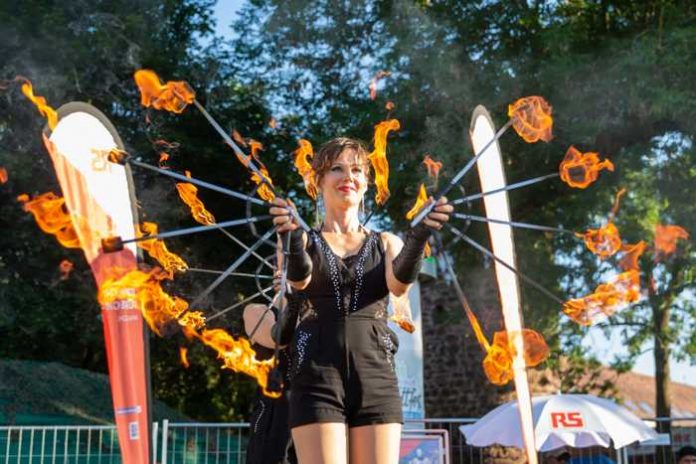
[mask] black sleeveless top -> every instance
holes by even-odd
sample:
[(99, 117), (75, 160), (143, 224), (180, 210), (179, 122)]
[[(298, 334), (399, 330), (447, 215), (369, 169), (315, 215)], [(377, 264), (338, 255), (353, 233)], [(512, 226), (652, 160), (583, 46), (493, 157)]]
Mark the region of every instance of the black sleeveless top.
[(319, 319), (327, 320), (344, 318), (349, 316), (356, 315), (379, 319), (387, 319), (388, 289), (385, 274), (385, 252), (379, 233), (371, 231), (356, 254), (343, 258), (338, 257), (332, 250), (320, 232), (311, 230), (307, 250), (313, 261), (312, 277), (310, 283), (302, 292), (309, 303), (310, 311), (314, 311)]

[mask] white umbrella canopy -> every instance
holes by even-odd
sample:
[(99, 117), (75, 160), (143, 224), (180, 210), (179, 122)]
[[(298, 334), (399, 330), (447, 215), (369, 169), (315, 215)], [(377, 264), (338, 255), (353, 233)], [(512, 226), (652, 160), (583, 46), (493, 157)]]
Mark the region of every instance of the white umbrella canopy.
[[(620, 448), (633, 443), (656, 438), (657, 434), (636, 416), (623, 407), (609, 400), (586, 394), (559, 394), (555, 395), (533, 397), (532, 402), (537, 451), (548, 451), (568, 446), (576, 448), (595, 446), (609, 447), (612, 443), (615, 448)], [(465, 435), (467, 444), (482, 447), (496, 444), (506, 446), (523, 448), (524, 444), (520, 423), (517, 402), (513, 401), (500, 406), (490, 412), (473, 424), (460, 427), (460, 431)]]

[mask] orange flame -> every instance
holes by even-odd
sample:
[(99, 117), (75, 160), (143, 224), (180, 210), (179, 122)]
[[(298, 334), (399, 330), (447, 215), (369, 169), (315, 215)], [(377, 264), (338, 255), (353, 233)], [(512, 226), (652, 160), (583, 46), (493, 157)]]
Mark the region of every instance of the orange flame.
[(589, 326), (610, 316), (626, 307), (630, 304), (639, 300), (640, 296), (640, 273), (636, 270), (630, 270), (620, 274), (607, 283), (600, 284), (593, 293), (581, 298), (568, 300), (563, 307), (563, 311), (576, 322), (584, 326)]
[(23, 194), (18, 195), (16, 198), (17, 201), (21, 203), (25, 203), (29, 201), (30, 198), (28, 194), (23, 193)]
[(621, 249), (622, 245), (618, 228), (613, 224), (612, 220), (616, 215), (618, 211), (620, 203), (620, 199), (626, 192), (625, 188), (618, 191), (615, 197), (614, 203), (606, 224), (598, 229), (589, 229), (583, 234), (575, 234), (579, 237), (583, 237), (585, 244), (590, 251), (595, 254), (601, 259), (605, 259), (615, 254)]
[(21, 87), (22, 92), (37, 108), (41, 115), (45, 117), (48, 123), (49, 128), (53, 130), (57, 124), (58, 120), (58, 116), (55, 110), (47, 104), (46, 98), (34, 95), (33, 86), (29, 80), (21, 76), (17, 76), (16, 80), (19, 80), (24, 82)]
[(148, 272), (133, 270), (119, 278), (108, 278), (101, 285), (98, 292), (98, 300), (105, 309), (139, 309), (151, 329), (160, 336), (170, 331), (172, 326), (181, 326), (196, 329), (203, 327), (206, 322), (201, 312), (188, 311), (189, 303), (178, 297), (172, 297), (163, 290), (160, 283), (162, 278), (161, 269), (156, 268)]
[(243, 147), (247, 147), (247, 143), (246, 141), (239, 132), (235, 129), (233, 129), (232, 133), (232, 137), (237, 143)]
[(259, 159), (258, 153), (264, 150), (264, 148), (263, 144), (259, 142), (254, 139), (249, 139), (249, 146), (251, 153), (252, 158), (253, 158), (258, 161)]
[(236, 339), (223, 329), (207, 329), (198, 334), (194, 335), (205, 344), (213, 349), (218, 353), (218, 357), (223, 361), (224, 367), (232, 370), (236, 372), (240, 372), (255, 378), (259, 386), (263, 389), (263, 393), (267, 396), (273, 398), (281, 397), (279, 392), (271, 392), (267, 390), (269, 373), (275, 364), (274, 358), (262, 361), (256, 359), (254, 350), (252, 349), (249, 340), (242, 338)]
[(179, 353), (180, 361), (183, 366), (188, 369), (190, 365), (188, 358), (188, 349), (185, 347), (180, 347), (179, 349)]
[(552, 109), (548, 102), (542, 97), (538, 96), (531, 96), (522, 98), (509, 105), (508, 111), (508, 115), (511, 119), (513, 127), (520, 137), (530, 144), (541, 140), (547, 142), (553, 138), (552, 132), (553, 120), (551, 116)]
[[(507, 331), (499, 331), (494, 334), (493, 343), (488, 351), (483, 363), (484, 372), (491, 383), (498, 385), (504, 385), (514, 378), (514, 374), (512, 365), (516, 352), (513, 341), (509, 339)], [(543, 337), (536, 331), (529, 329), (522, 329), (521, 334), (515, 331), (511, 334), (513, 339), (521, 335), (523, 338), (525, 366), (533, 368), (548, 358), (549, 353), (549, 349)]]
[[(260, 198), (269, 202), (275, 199), (274, 193), (269, 185), (273, 185), (270, 175), (267, 169), (260, 159), (258, 153), (264, 149), (263, 145), (259, 142), (253, 139), (249, 139), (248, 144), (242, 136), (234, 129), (232, 135), (235, 140), (244, 146), (249, 146), (251, 153), (247, 158), (235, 152), (238, 159), (247, 169), (252, 158), (261, 173), (261, 176), (253, 172), (251, 174), (251, 179), (258, 187), (257, 192)], [(263, 182), (262, 177), (268, 184)]]
[(668, 225), (656, 224), (654, 244), (655, 250), (655, 256), (656, 262), (666, 258), (675, 253), (677, 246), (677, 241), (681, 239), (685, 240), (689, 238), (689, 233), (682, 227), (675, 225)]
[(627, 192), (626, 188), (623, 188), (619, 190), (615, 196), (615, 199), (609, 217), (610, 220), (614, 218), (616, 215), (618, 211), (620, 204), (620, 200), (622, 196)]
[(375, 199), (378, 204), (382, 204), (387, 200), (390, 195), (388, 184), (389, 170), (389, 164), (386, 156), (387, 140), (388, 133), (391, 131), (396, 131), (400, 129), (400, 122), (396, 119), (390, 119), (381, 122), (375, 126), (374, 144), (374, 148), (368, 157), (373, 167), (375, 174), (375, 181), (377, 192)]
[(645, 249), (646, 244), (644, 241), (640, 241), (635, 244), (624, 244), (621, 249), (623, 255), (618, 264), (621, 269), (625, 271), (634, 270), (639, 271), (639, 260)]
[(165, 167), (164, 165), (166, 161), (170, 158), (170, 155), (169, 154), (165, 152), (161, 152), (160, 155), (159, 162), (159, 166), (161, 167)]
[(612, 222), (608, 222), (607, 224), (598, 229), (589, 229), (583, 234), (575, 234), (584, 238), (587, 248), (602, 259), (605, 259), (617, 253), (621, 247), (621, 240), (618, 229)]
[(195, 98), (195, 93), (186, 81), (169, 81), (163, 84), (160, 79), (154, 71), (142, 69), (135, 72), (134, 77), (136, 83), (141, 93), (141, 104), (146, 107), (152, 107), (158, 110), (164, 110), (178, 114), (183, 112), (187, 105), (191, 104)]
[(398, 325), (402, 329), (409, 333), (414, 333), (416, 328), (412, 321), (409, 318), (393, 314), (389, 319)]
[(411, 209), (406, 213), (406, 219), (409, 220), (413, 219), (423, 206), (428, 199), (428, 195), (424, 184), (421, 184), (420, 186), (418, 195), (415, 203)]
[(7, 170), (3, 167), (0, 167), (0, 184), (5, 184), (8, 180), (8, 174)]
[(377, 95), (377, 84), (380, 79), (390, 76), (392, 72), (381, 70), (374, 75), (369, 85), (369, 92), (371, 100), (375, 100)]
[[(413, 206), (406, 214), (406, 219), (409, 220), (416, 216), (423, 206), (428, 199), (428, 195), (424, 184), (421, 184), (420, 186), (418, 195), (416, 201)], [(431, 256), (432, 252), (429, 244), (426, 243), (424, 251), (424, 256), (427, 257)]]
[(63, 197), (59, 197), (51, 192), (47, 192), (36, 197), (32, 200), (25, 194), (20, 195), (17, 200), (24, 203), (23, 209), (33, 215), (41, 230), (55, 236), (62, 246), (69, 248), (80, 248), (80, 243), (72, 221), (65, 205), (65, 201)]
[[(165, 243), (158, 239), (151, 239), (137, 242), (137, 245), (146, 251), (154, 259), (159, 262), (168, 275), (170, 279), (173, 277), (174, 272), (184, 272), (189, 268), (184, 260), (177, 255), (169, 251)], [(139, 237), (150, 235), (155, 235), (159, 232), (157, 224), (150, 222), (145, 222), (136, 228), (136, 235)]]
[(426, 154), (423, 163), (426, 167), (428, 174), (428, 176), (437, 179), (439, 176), (439, 172), (443, 165), (443, 163), (439, 161), (435, 161), (431, 158), (429, 154)]
[(67, 280), (74, 267), (73, 263), (70, 261), (66, 259), (65, 259), (60, 262), (59, 266), (59, 270), (61, 274), (60, 280)]
[(297, 170), (302, 177), (304, 182), (305, 188), (310, 197), (315, 200), (317, 199), (318, 191), (315, 178), (315, 174), (310, 161), (314, 156), (312, 144), (307, 139), (299, 139), (299, 147), (293, 152), (294, 156), (294, 164)]
[(561, 179), (571, 187), (584, 189), (597, 180), (600, 171), (605, 169), (614, 172), (614, 165), (608, 158), (600, 162), (598, 153), (592, 152), (582, 153), (570, 145), (567, 151), (564, 158), (559, 167), (560, 175)]
[[(198, 191), (197, 187), (190, 183), (176, 183), (176, 187), (179, 195), (182, 200), (190, 209), (193, 219), (200, 224), (209, 225), (215, 224), (216, 221), (214, 216), (208, 211), (202, 201), (198, 197), (197, 193)], [(188, 171), (186, 173), (187, 177), (191, 177)]]

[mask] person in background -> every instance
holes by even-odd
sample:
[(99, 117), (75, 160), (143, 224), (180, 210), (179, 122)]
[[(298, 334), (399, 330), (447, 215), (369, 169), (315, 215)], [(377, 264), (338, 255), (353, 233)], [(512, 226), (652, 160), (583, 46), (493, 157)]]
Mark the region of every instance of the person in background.
[(677, 464), (696, 464), (696, 447), (690, 446), (684, 446), (678, 450), (676, 456), (676, 460)]
[[(277, 369), (282, 378), (283, 385), (281, 396), (275, 399), (265, 396), (260, 388), (258, 389), (253, 411), (250, 422), (250, 435), (247, 449), (246, 464), (297, 464), (297, 460), (292, 443), (288, 421), (288, 381), (288, 364), (289, 356), (286, 349), (282, 348), (278, 352), (279, 359)], [(256, 358), (260, 360), (270, 359), (275, 354), (275, 343), (272, 336), (272, 329), (278, 316), (277, 301), (269, 310), (265, 304), (251, 304), (246, 306), (243, 313), (244, 327), (247, 336), (253, 335), (250, 341), (256, 354)]]

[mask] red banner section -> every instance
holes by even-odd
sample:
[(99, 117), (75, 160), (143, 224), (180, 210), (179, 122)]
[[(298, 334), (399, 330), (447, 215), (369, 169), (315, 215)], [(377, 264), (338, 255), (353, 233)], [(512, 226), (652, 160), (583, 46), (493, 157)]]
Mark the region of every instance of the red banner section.
[[(118, 134), (105, 116), (90, 105), (75, 102), (65, 105), (58, 110), (59, 121), (54, 130), (44, 135), (44, 141), (53, 163), (74, 226), (86, 258), (91, 267), (98, 287), (108, 278), (117, 278), (137, 268), (137, 251), (132, 243), (119, 252), (104, 254), (101, 248), (101, 239), (110, 236), (134, 237), (136, 221), (131, 192), (130, 174), (125, 167), (108, 162), (106, 156), (114, 148), (123, 148)], [(123, 293), (123, 297), (101, 308), (114, 410), (123, 462), (127, 464), (150, 463), (151, 449), (150, 437), (149, 382), (143, 319), (133, 291)]]

